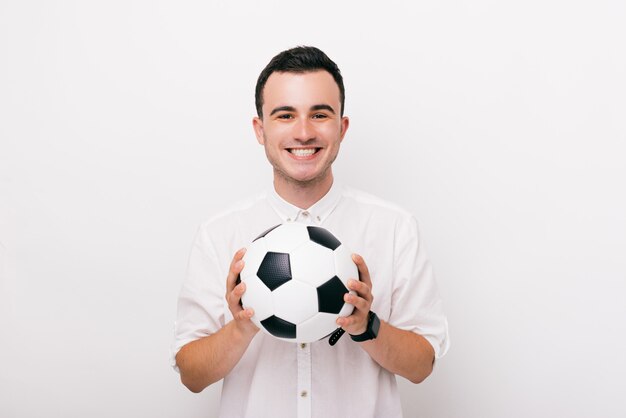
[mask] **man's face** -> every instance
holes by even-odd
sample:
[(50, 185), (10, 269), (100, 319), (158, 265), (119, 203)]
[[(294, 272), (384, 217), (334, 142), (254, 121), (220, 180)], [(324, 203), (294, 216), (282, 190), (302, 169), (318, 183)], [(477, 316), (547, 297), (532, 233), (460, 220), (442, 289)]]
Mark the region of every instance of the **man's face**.
[(254, 118), (253, 123), (258, 142), (265, 147), (267, 158), (274, 168), (275, 180), (302, 185), (314, 184), (332, 179), (331, 166), (337, 155), (343, 138), (348, 127), (349, 122), (347, 117), (341, 117), (339, 89), (331, 74), (326, 71), (321, 70), (304, 73), (275, 72), (270, 75), (263, 90), (263, 105), (262, 110), (263, 118)]

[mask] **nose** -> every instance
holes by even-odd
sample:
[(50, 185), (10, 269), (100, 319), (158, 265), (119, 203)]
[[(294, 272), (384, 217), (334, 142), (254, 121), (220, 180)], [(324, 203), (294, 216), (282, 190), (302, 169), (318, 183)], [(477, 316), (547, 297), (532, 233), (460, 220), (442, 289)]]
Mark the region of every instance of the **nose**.
[(294, 139), (301, 142), (306, 142), (315, 139), (315, 130), (313, 125), (311, 121), (307, 118), (299, 118), (294, 125)]

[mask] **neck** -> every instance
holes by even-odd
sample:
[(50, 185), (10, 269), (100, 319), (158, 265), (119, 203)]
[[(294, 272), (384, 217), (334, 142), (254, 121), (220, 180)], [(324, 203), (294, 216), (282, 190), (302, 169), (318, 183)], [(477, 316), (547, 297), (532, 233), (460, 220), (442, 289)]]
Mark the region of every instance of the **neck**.
[(283, 177), (279, 174), (275, 173), (274, 178), (274, 187), (279, 196), (291, 204), (301, 209), (307, 209), (317, 202), (328, 193), (333, 183), (333, 176), (331, 171), (324, 178), (308, 182), (294, 182)]

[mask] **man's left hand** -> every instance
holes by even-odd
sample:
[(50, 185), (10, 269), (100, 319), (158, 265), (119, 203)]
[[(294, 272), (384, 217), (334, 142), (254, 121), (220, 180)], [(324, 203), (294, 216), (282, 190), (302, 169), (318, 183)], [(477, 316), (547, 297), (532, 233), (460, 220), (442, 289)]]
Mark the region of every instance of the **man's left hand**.
[(356, 295), (349, 293), (344, 294), (344, 301), (353, 305), (355, 308), (352, 314), (346, 317), (337, 318), (337, 324), (347, 332), (352, 335), (358, 335), (363, 333), (367, 330), (368, 316), (373, 299), (372, 288), (372, 284), (368, 268), (361, 256), (357, 254), (352, 254), (352, 259), (355, 263), (358, 269), (360, 281), (355, 279), (348, 280), (348, 289), (356, 292)]

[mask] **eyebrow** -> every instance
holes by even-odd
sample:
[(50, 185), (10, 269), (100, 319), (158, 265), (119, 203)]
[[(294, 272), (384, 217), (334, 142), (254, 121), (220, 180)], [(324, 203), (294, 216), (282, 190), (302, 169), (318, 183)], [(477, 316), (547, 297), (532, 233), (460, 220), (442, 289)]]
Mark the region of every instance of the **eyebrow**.
[(281, 107), (274, 108), (270, 114), (270, 116), (271, 116), (278, 112), (285, 111), (291, 112), (295, 112), (296, 109), (294, 107), (290, 106), (279, 106)]
[[(336, 114), (333, 108), (329, 105), (325, 104), (319, 104), (311, 106), (310, 110), (312, 111), (323, 110), (327, 110), (331, 112), (332, 114)], [(290, 112), (294, 112), (297, 110), (292, 106), (281, 106), (273, 109), (269, 116), (271, 116), (278, 112), (285, 111)]]
[(319, 104), (311, 107), (311, 110), (327, 110), (331, 112), (333, 114), (335, 114), (335, 112), (333, 108), (329, 105), (325, 104)]

